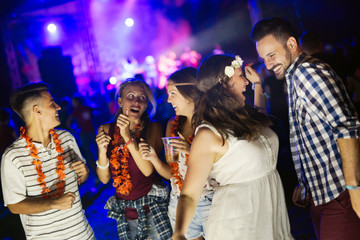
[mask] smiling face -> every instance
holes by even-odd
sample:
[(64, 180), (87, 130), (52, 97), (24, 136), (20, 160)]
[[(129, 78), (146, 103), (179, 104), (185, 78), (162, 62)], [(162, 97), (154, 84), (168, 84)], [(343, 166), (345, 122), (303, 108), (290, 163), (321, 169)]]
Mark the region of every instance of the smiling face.
[(194, 111), (194, 102), (184, 97), (179, 91), (175, 85), (171, 80), (169, 80), (167, 89), (168, 93), (168, 101), (172, 106), (174, 109), (176, 113), (176, 115), (186, 116), (191, 118)]
[(39, 99), (40, 115), (41, 121), (44, 127), (48, 129), (52, 129), (60, 124), (59, 116), (58, 111), (62, 108), (57, 104), (56, 104), (50, 93), (45, 91), (41, 93), (42, 97)]
[(229, 81), (227, 86), (231, 94), (235, 96), (238, 99), (244, 104), (245, 104), (245, 97), (243, 93), (244, 92), (246, 91), (246, 87), (249, 83), (249, 82), (244, 76), (241, 68), (235, 68), (235, 71), (233, 76)]
[(127, 86), (122, 95), (122, 97), (119, 97), (118, 102), (121, 107), (122, 105), (123, 113), (124, 114), (126, 114), (131, 120), (136, 121), (134, 120), (139, 120), (142, 115), (145, 111), (147, 107), (147, 97), (143, 87), (142, 87), (138, 85), (131, 85)]
[(292, 53), (293, 49), (290, 48), (296, 44), (296, 39), (294, 43), (290, 41), (294, 40), (289, 38), (289, 39), (285, 45), (277, 40), (271, 33), (260, 40), (256, 44), (257, 51), (260, 57), (264, 62), (268, 70), (270, 70), (274, 72), (277, 79), (282, 79), (285, 77), (285, 73), (288, 68), (292, 63), (296, 57), (294, 57), (294, 53)]

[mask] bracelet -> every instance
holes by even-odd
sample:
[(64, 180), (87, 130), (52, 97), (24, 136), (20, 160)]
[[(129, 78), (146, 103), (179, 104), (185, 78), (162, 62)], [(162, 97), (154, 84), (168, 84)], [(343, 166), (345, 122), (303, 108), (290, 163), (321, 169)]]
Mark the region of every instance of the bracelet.
[(103, 170), (108, 168), (109, 166), (109, 160), (108, 160), (106, 165), (105, 166), (101, 166), (97, 160), (96, 163), (96, 164), (99, 169), (103, 169)]
[(255, 90), (255, 85), (257, 84), (261, 84), (261, 82), (256, 82), (252, 83), (252, 90)]
[(360, 190), (360, 186), (356, 186), (346, 185), (346, 188), (349, 190)]
[(134, 138), (131, 138), (130, 140), (125, 143), (124, 142), (124, 146), (127, 146), (128, 145), (134, 141)]

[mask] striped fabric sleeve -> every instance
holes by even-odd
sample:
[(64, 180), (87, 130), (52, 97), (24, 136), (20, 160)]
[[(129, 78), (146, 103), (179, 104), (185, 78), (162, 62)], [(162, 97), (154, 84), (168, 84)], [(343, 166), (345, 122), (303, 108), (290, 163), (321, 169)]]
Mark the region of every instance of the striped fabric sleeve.
[(1, 163), (1, 179), (2, 187), (4, 202), (4, 206), (8, 206), (8, 204), (15, 204), (20, 202), (26, 199), (26, 186), (24, 176), (18, 168), (14, 164), (11, 157), (9, 151), (8, 153), (3, 155)]

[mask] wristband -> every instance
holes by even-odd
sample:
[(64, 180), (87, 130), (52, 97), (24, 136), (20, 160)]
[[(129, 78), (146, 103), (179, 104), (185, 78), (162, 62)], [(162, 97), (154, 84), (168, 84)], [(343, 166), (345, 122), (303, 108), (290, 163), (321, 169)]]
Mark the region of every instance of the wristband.
[(131, 138), (130, 140), (125, 143), (124, 142), (124, 146), (127, 146), (128, 145), (134, 141), (134, 138)]
[(118, 151), (121, 149), (122, 151), (124, 148), (124, 147), (130, 144), (134, 141), (134, 138), (131, 138), (131, 139), (124, 143), (125, 144), (120, 145), (120, 148), (119, 146)]
[(257, 84), (261, 84), (261, 82), (256, 82), (252, 83), (252, 90), (255, 90), (255, 85)]
[(108, 160), (106, 165), (105, 166), (101, 166), (97, 160), (96, 163), (96, 164), (99, 169), (103, 169), (103, 170), (108, 168), (109, 166), (109, 160)]
[(346, 188), (349, 190), (360, 190), (360, 186), (356, 186), (346, 185)]

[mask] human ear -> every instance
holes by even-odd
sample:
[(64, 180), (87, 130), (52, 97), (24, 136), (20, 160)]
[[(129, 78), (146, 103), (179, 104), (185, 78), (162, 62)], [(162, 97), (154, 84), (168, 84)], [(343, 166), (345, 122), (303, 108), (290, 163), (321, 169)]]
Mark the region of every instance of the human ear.
[(122, 107), (122, 98), (120, 96), (118, 99), (118, 103), (119, 107)]
[(294, 51), (297, 50), (298, 46), (296, 39), (293, 37), (289, 37), (286, 43), (287, 47), (290, 51)]
[(32, 112), (38, 115), (42, 114), (41, 113), (41, 107), (38, 105), (34, 105), (32, 109)]

